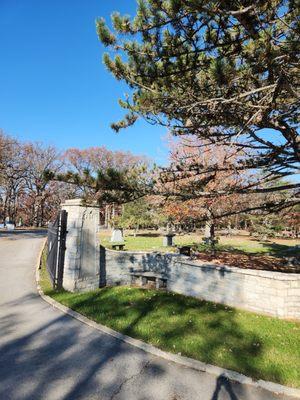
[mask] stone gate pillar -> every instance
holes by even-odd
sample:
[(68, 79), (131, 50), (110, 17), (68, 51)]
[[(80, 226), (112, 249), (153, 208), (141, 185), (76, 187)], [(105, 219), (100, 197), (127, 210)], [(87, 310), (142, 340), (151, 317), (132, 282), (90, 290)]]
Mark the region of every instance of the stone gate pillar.
[(81, 291), (95, 289), (99, 287), (100, 273), (100, 253), (98, 233), (99, 229), (99, 208), (90, 204), (85, 205), (80, 198), (79, 199), (66, 200), (62, 205), (62, 209), (67, 211), (67, 229), (66, 246), (63, 281), (63, 288), (70, 291)]

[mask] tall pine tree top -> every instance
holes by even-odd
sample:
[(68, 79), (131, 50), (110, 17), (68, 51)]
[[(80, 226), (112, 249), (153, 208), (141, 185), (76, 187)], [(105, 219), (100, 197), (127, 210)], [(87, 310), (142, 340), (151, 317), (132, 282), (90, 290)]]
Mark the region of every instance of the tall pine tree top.
[[(199, 0), (138, 0), (136, 16), (132, 19), (115, 12), (112, 16), (113, 31), (103, 19), (97, 20), (97, 32), (100, 39), (110, 51), (103, 56), (106, 66), (118, 80), (126, 81), (131, 90), (127, 98), (120, 100), (120, 104), (127, 112), (123, 120), (111, 125), (117, 131), (134, 123), (139, 116), (145, 118), (152, 123), (157, 123), (167, 127), (176, 135), (194, 135), (209, 144), (227, 146), (244, 152), (244, 156), (232, 165), (228, 162), (228, 168), (244, 171), (256, 169), (264, 170), (265, 181), (272, 181), (281, 177), (287, 177), (295, 172), (300, 159), (299, 120), (299, 92), (300, 0), (215, 1)], [(266, 136), (265, 127), (276, 131), (276, 135)], [(202, 173), (206, 173), (201, 165), (194, 165)], [(289, 188), (294, 189), (300, 186), (295, 183)]]

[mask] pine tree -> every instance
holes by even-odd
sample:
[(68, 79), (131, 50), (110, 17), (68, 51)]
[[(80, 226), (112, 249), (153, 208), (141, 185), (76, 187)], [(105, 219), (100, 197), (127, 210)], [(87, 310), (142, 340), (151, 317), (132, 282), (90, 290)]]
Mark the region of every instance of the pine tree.
[[(222, 168), (238, 173), (263, 171), (264, 179), (253, 179), (252, 184), (234, 188), (239, 193), (254, 193), (290, 190), (290, 198), (275, 206), (279, 207), (297, 204), (300, 184), (296, 182), (282, 185), (269, 185), (281, 178), (287, 178), (295, 173), (300, 160), (299, 115), (299, 92), (300, 0), (235, 0), (231, 1), (199, 0), (139, 0), (136, 15), (133, 19), (116, 13), (112, 16), (113, 31), (110, 30), (103, 19), (97, 20), (97, 32), (101, 41), (110, 51), (104, 55), (104, 62), (110, 72), (118, 79), (127, 83), (131, 94), (119, 103), (127, 112), (123, 120), (111, 125), (117, 131), (134, 123), (141, 116), (150, 122), (166, 126), (175, 136), (192, 136), (205, 142), (205, 146), (221, 146), (244, 154)], [(210, 172), (196, 161), (193, 166), (189, 163), (187, 167), (202, 176), (212, 175), (219, 167), (210, 166)], [(186, 168), (184, 164), (171, 166), (169, 170), (171, 176), (181, 168), (185, 178)], [(200, 187), (192, 196), (206, 195)], [(266, 135), (265, 129), (271, 129), (270, 134)]]

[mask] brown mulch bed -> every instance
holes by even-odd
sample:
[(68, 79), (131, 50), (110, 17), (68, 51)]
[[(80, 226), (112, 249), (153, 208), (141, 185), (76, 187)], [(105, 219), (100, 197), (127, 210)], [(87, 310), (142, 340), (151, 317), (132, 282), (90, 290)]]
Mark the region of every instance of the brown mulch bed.
[(294, 265), (290, 263), (286, 259), (277, 257), (252, 254), (238, 253), (233, 253), (222, 251), (217, 251), (215, 255), (211, 254), (213, 253), (205, 252), (197, 253), (195, 256), (196, 259), (205, 262), (211, 262), (215, 264), (225, 265), (247, 269), (263, 270), (270, 271), (282, 272), (291, 273), (300, 273), (300, 265)]

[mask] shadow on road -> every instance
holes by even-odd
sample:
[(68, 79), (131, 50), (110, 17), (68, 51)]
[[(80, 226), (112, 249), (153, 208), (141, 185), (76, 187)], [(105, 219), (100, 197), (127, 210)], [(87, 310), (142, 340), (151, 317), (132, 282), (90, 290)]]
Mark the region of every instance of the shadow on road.
[(233, 400), (238, 400), (238, 398), (234, 392), (231, 384), (227, 377), (222, 374), (222, 375), (219, 376), (216, 381), (216, 387), (213, 396), (211, 400), (219, 400), (219, 395), (222, 389), (223, 388), (228, 395), (229, 396), (228, 399)]
[[(109, 336), (101, 334), (71, 318), (64, 315), (53, 317), (52, 311), (49, 315), (49, 320), (38, 325), (34, 323), (35, 328), (29, 329), (27, 333), (8, 341), (9, 334), (18, 332), (22, 324), (22, 314), (12, 311), (17, 303), (9, 302), (1, 305), (1, 309), (12, 309), (0, 319), (0, 392), (0, 399), (20, 399), (24, 400), (47, 399), (61, 399), (65, 400), (82, 399), (101, 399), (114, 400), (129, 399), (126, 385), (133, 385), (135, 392), (139, 392), (139, 388), (149, 388), (149, 396), (141, 392), (139, 396), (134, 395), (130, 398), (147, 400), (156, 398), (151, 395), (151, 388), (162, 379), (169, 379), (162, 363), (157, 363), (153, 357)], [(242, 398), (235, 394), (231, 385), (223, 376), (217, 378), (215, 391), (211, 400), (221, 400), (225, 399), (238, 400)], [(19, 299), (18, 304), (22, 303), (31, 309), (37, 301), (36, 295), (31, 294)], [(42, 301), (39, 312), (45, 315), (49, 312), (49, 306)], [(175, 383), (180, 392), (184, 392), (184, 379)], [(183, 398), (174, 396), (170, 398), (178, 400)], [(242, 386), (239, 391), (239, 396), (243, 389)]]
[[(124, 381), (130, 380), (132, 376), (136, 376), (147, 367), (147, 357), (141, 358), (139, 363), (128, 345), (108, 336), (96, 334), (90, 329), (86, 336), (86, 325), (82, 331), (81, 324), (65, 316), (60, 316), (19, 338), (9, 341), (0, 347), (0, 399), (17, 399), (28, 400), (52, 398), (57, 398), (67, 400), (92, 398), (111, 399), (116, 395)], [(1, 333), (2, 339), (16, 328), (18, 329), (18, 314), (11, 313), (0, 319)], [(160, 366), (156, 366), (155, 370), (158, 375), (164, 373)], [(129, 351), (132, 357), (131, 361), (127, 356)], [(45, 311), (50, 307), (45, 304)], [(55, 388), (57, 384), (57, 393)]]
[(0, 230), (0, 239), (2, 238), (11, 240), (24, 239), (29, 239), (45, 237), (47, 236), (47, 229), (17, 229), (19, 230), (10, 231), (4, 230)]

